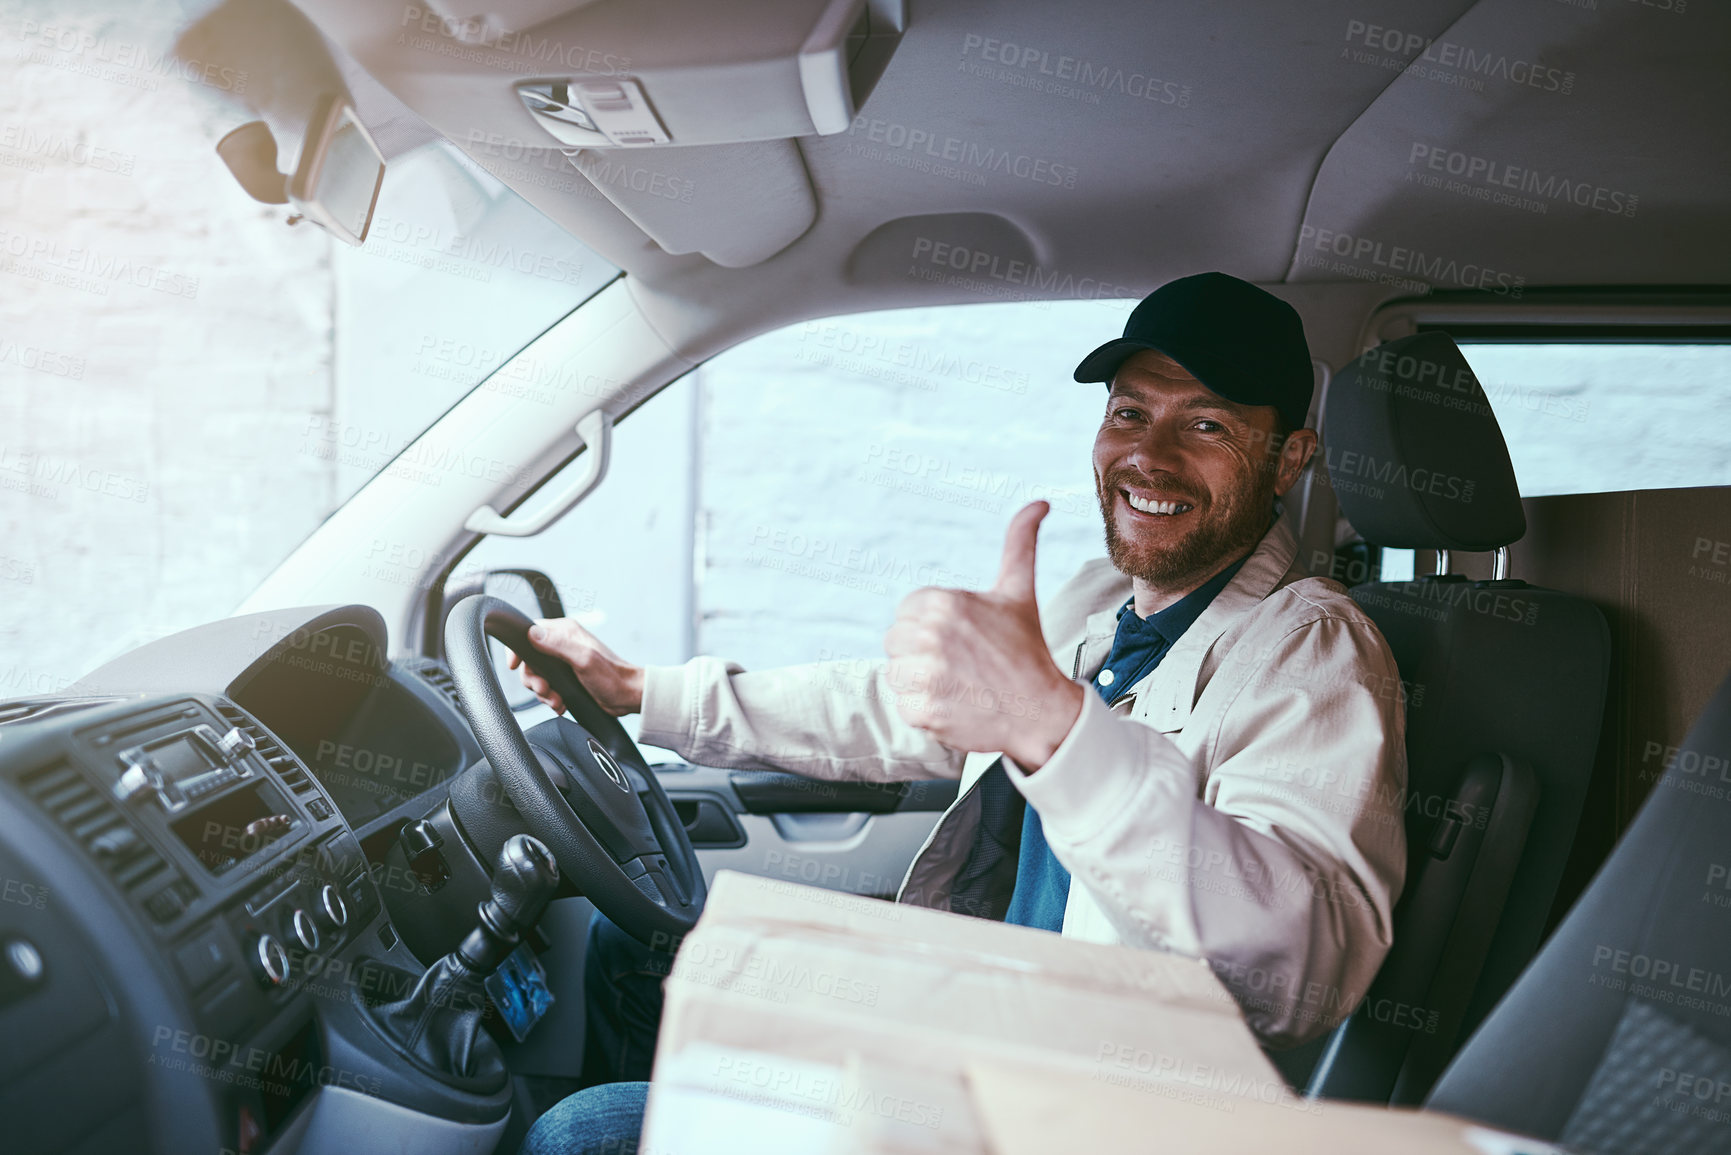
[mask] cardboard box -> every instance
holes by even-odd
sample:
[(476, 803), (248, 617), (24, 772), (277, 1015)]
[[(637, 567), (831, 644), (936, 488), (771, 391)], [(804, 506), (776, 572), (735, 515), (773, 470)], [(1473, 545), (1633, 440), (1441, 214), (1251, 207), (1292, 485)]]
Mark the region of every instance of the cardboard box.
[(1288, 1155), (1563, 1155), (1561, 1148), (1442, 1114), (1338, 1102), (1313, 1102), (1297, 1113), (1280, 1104), (1168, 1094), (1155, 1103), (1131, 1088), (1076, 1077), (1072, 1071), (980, 1059), (968, 1065), (966, 1078), (993, 1155), (1049, 1155), (1053, 1152), (1097, 1152), (1115, 1155), (1223, 1155), (1254, 1151)]
[(1151, 1119), (1167, 1101), (1254, 1102), (1282, 1115), (1317, 1111), (1318, 1105), (1296, 1099), (1260, 1050), (1235, 1004), (1204, 963), (1160, 952), (1074, 942), (1046, 932), (725, 872), (718, 876), (703, 917), (682, 945), (669, 980), (642, 1150), (657, 1155), (919, 1153), (992, 1151), (968, 1081), (969, 1064), (1004, 1061), (1082, 1086), (1122, 1087)]

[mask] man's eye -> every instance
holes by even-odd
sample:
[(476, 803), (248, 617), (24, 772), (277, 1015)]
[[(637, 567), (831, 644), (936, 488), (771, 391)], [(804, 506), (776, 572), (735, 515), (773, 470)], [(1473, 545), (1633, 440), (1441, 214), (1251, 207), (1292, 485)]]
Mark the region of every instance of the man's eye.
[(1197, 428), (1202, 431), (1211, 433), (1216, 432), (1224, 432), (1226, 427), (1222, 423), (1209, 419), (1200, 419), (1196, 424)]
[(1129, 407), (1119, 407), (1111, 411), (1111, 416), (1118, 418), (1135, 418), (1140, 416), (1140, 411)]

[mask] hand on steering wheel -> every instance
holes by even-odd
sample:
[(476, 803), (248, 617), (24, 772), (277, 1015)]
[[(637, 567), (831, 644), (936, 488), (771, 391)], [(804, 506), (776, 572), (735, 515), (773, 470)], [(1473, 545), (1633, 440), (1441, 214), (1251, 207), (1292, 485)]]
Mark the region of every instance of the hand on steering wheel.
[[(642, 711), (644, 670), (622, 660), (579, 623), (569, 618), (538, 620), (528, 631), (529, 640), (538, 650), (564, 660), (577, 675), (583, 686), (600, 706), (615, 717)], [(562, 698), (545, 679), (513, 651), (508, 658), (509, 668), (522, 670), (522, 681), (543, 704), (562, 714), (565, 709)]]
[[(500, 785), (530, 830), (552, 850), (561, 869), (608, 918), (644, 944), (670, 950), (700, 915), (707, 889), (688, 834), (658, 780), (617, 718), (594, 698), (567, 663), (530, 643), (530, 619), (502, 600), (477, 593), (457, 603), (446, 621), (446, 648), (463, 709)], [(545, 686), (569, 715), (547, 721), (523, 733), (507, 703), (488, 654), (488, 636), (503, 642)], [(554, 785), (546, 766), (557, 766), (571, 785), (567, 794)], [(594, 645), (614, 663), (625, 665), (598, 643)]]

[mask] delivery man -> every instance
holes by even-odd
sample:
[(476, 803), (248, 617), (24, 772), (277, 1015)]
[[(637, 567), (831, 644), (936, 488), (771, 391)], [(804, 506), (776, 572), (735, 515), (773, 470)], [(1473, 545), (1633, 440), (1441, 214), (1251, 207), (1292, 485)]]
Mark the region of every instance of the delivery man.
[[(817, 778), (884, 781), (960, 777), (962, 789), (908, 869), (898, 900), (1045, 929), (1078, 939), (1172, 951), (1208, 960), (1265, 1044), (1290, 1047), (1318, 1036), (1347, 1015), (1363, 995), (1391, 945), (1391, 910), (1404, 882), (1404, 718), (1398, 671), (1381, 634), (1334, 580), (1304, 576), (1277, 500), (1297, 482), (1318, 441), (1306, 422), (1314, 385), (1300, 317), (1280, 299), (1239, 279), (1210, 272), (1169, 282), (1139, 303), (1122, 333), (1081, 360), (1075, 380), (1108, 384), (1091, 456), (1108, 556), (1087, 564), (1042, 607), (1035, 604), (1035, 541), (1047, 503), (1032, 502), (1010, 522), (997, 581), (989, 591), (920, 588), (904, 598), (865, 693), (821, 665), (752, 672), (707, 655), (677, 667), (635, 667), (569, 619), (540, 622), (530, 635), (536, 647), (565, 659), (605, 710), (642, 713), (639, 739), (710, 767), (784, 770)], [(668, 960), (598, 919), (589, 948), (586, 1084), (647, 1079)], [(574, 1151), (641, 1106), (642, 1089), (619, 1088), (562, 1102), (531, 1133), (530, 1151)], [(524, 681), (551, 707), (563, 708), (547, 685), (525, 668)]]

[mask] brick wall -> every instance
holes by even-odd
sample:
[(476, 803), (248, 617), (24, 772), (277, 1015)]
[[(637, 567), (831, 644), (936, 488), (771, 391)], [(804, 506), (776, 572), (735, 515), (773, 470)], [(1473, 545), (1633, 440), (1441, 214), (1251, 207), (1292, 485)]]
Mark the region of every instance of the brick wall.
[(1046, 598), (1087, 559), (1104, 553), (1089, 456), (1104, 401), (1103, 386), (1075, 384), (1070, 375), (1083, 352), (1121, 331), (1126, 310), (1114, 302), (988, 304), (865, 314), (801, 324), (752, 340), (700, 369), (702, 449), (698, 511), (698, 649), (758, 667), (834, 656), (877, 657), (900, 598), (923, 585), (987, 588), (998, 573), (1005, 527), (1017, 509), (1042, 497), (1054, 506), (1040, 533), (1037, 567), (1039, 595)]
[(333, 490), (327, 463), (296, 452), (309, 417), (331, 407), (332, 289), (328, 240), (281, 224), (281, 213), (248, 200), (214, 164), (213, 142), (241, 120), (222, 99), (241, 77), (187, 78), (165, 54), (185, 16), (178, 4), (106, 2), (77, 8), (11, 1), (0, 9), (0, 303), (0, 698), (54, 689), (94, 663), (138, 643), (225, 612), (325, 513)]
[[(224, 615), (331, 511), (478, 380), (616, 273), (483, 172), (436, 148), (392, 159), (366, 248), (341, 247), (313, 226), (286, 227), (287, 208), (250, 201), (218, 161), (214, 142), (253, 115), (241, 98), (258, 79), (217, 62), (197, 67), (168, 54), (197, 7), (164, 0), (93, 0), (75, 8), (0, 0), (0, 321), (0, 698), (51, 691), (108, 658), (153, 638)], [(375, 542), (381, 566), (424, 553), (423, 543)]]

